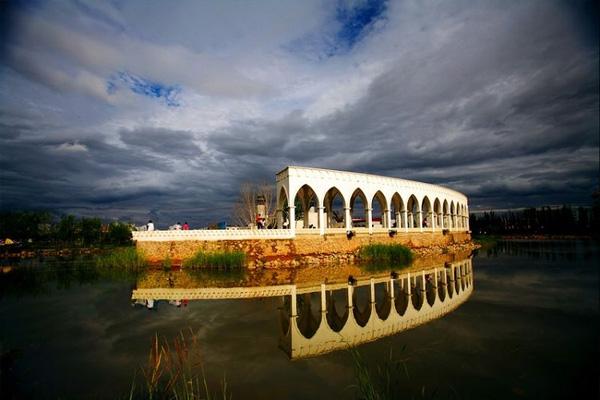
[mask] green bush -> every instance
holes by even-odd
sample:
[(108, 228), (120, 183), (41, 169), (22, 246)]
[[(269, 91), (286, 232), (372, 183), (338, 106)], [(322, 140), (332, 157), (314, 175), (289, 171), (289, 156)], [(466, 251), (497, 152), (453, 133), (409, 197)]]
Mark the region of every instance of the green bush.
[(210, 253), (206, 253), (200, 250), (194, 254), (191, 258), (184, 260), (183, 267), (194, 268), (210, 267), (229, 268), (240, 268), (245, 265), (246, 257), (245, 253), (240, 251), (226, 251)]
[(372, 244), (361, 247), (359, 254), (359, 260), (363, 263), (371, 265), (398, 266), (405, 266), (410, 264), (413, 260), (413, 253), (408, 247), (398, 244)]
[(108, 241), (113, 244), (124, 245), (131, 244), (132, 238), (131, 228), (128, 224), (120, 222), (114, 222), (110, 224), (108, 232)]

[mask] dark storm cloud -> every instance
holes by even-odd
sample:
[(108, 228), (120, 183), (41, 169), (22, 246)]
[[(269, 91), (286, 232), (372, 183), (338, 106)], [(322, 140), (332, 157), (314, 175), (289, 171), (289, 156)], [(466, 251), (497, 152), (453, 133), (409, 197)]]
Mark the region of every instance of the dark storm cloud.
[[(401, 177), (440, 184), (457, 189), (469, 196), (471, 208), (502, 208), (565, 203), (588, 204), (598, 178), (598, 14), (596, 2), (445, 2), (437, 4), (377, 1), (374, 8), (349, 2), (344, 16), (333, 7), (314, 18), (322, 24), (307, 32), (299, 28), (279, 41), (261, 34), (274, 48), (258, 56), (251, 48), (254, 39), (233, 34), (226, 41), (244, 43), (233, 56), (219, 40), (226, 32), (220, 30), (206, 43), (203, 35), (173, 28), (166, 47), (161, 43), (140, 41), (140, 37), (163, 37), (147, 24), (133, 24), (135, 7), (126, 15), (109, 5), (83, 9), (84, 34), (78, 35), (72, 26), (56, 23), (73, 11), (69, 6), (50, 13), (54, 18), (35, 17), (20, 36), (10, 35), (11, 59), (1, 66), (5, 79), (0, 80), (0, 170), (2, 208), (41, 207), (130, 218), (142, 223), (149, 215), (163, 226), (185, 219), (200, 224), (227, 219), (242, 182), (274, 181), (274, 174), (287, 165), (304, 165)], [(108, 79), (125, 66), (141, 76), (152, 76), (152, 81), (182, 84), (175, 108), (123, 91), (111, 95)], [(101, 34), (121, 27), (122, 47), (104, 41)], [(306, 48), (285, 45), (309, 37), (310, 50), (328, 57), (306, 57)], [(252, 82), (274, 89), (267, 97), (252, 97)], [(43, 39), (52, 50), (49, 57), (34, 39)], [(204, 24), (182, 20), (182, 25), (195, 29)], [(353, 79), (364, 72), (364, 85), (356, 85)], [(128, 37), (128, 29), (144, 31)], [(194, 46), (183, 48), (176, 44), (192, 42)], [(318, 7), (297, 15), (312, 15)], [(274, 32), (285, 33), (287, 28), (278, 28)], [(329, 51), (337, 46), (345, 51)]]
[(136, 147), (149, 150), (156, 153), (162, 154), (177, 155), (193, 157), (201, 155), (201, 149), (195, 144), (193, 135), (189, 132), (179, 131), (175, 131), (167, 129), (157, 128), (140, 128), (133, 130), (124, 130), (120, 131), (120, 138), (125, 144)]

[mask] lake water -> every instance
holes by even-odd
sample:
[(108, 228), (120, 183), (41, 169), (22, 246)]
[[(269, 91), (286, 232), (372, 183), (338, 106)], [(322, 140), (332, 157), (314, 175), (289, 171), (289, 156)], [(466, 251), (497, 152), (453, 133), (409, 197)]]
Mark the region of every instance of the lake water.
[[(312, 334), (320, 324), (303, 314), (308, 309), (319, 317), (321, 277), (312, 281), (301, 274), (272, 273), (267, 277), (233, 276), (230, 280), (219, 274), (164, 272), (134, 279), (125, 275), (100, 273), (81, 265), (44, 266), (35, 264), (28, 268), (5, 268), (0, 277), (0, 343), (2, 355), (2, 398), (126, 398), (134, 376), (146, 362), (154, 335), (170, 340), (183, 331), (193, 331), (197, 337), (208, 384), (217, 392), (224, 375), (232, 398), (256, 399), (357, 398), (354, 357), (349, 350), (329, 351), (317, 346), (322, 354), (295, 358), (286, 345), (283, 333), (291, 313), (291, 296), (247, 299), (192, 300), (179, 307), (157, 300), (152, 310), (143, 305), (131, 306), (132, 291), (172, 286), (192, 294), (195, 287), (209, 288), (247, 286), (258, 280), (262, 286), (297, 283), (297, 290), (310, 293), (297, 296), (300, 324)], [(497, 399), (516, 398), (597, 398), (599, 369), (599, 292), (598, 271), (600, 248), (592, 241), (536, 242), (510, 241), (479, 252), (465, 261), (458, 258), (453, 265), (465, 265), (463, 281), (473, 283), (471, 294), (467, 285), (458, 288), (456, 309), (416, 327), (356, 346), (356, 350), (376, 379), (376, 371), (391, 358), (394, 367), (390, 370), (397, 397)], [(417, 289), (425, 282), (428, 289), (446, 279), (449, 285), (455, 267), (435, 266), (435, 279), (430, 271), (426, 281), (416, 268), (411, 272)], [(355, 302), (359, 309), (369, 302), (369, 284), (361, 286), (367, 278), (389, 276), (389, 271), (356, 273)], [(347, 307), (347, 283), (326, 298), (337, 300), (340, 316)], [(391, 288), (377, 283), (374, 294), (378, 305)], [(343, 276), (349, 270), (341, 267), (335, 276)], [(396, 297), (401, 297), (402, 287), (395, 286)], [(305, 275), (322, 277), (317, 270)], [(328, 278), (328, 286), (336, 282)]]

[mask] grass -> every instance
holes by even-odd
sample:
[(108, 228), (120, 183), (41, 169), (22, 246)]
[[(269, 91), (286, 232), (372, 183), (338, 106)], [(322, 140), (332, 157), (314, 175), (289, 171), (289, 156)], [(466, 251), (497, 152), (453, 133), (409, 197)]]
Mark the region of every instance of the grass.
[(245, 253), (240, 251), (224, 251), (209, 253), (204, 252), (200, 250), (194, 254), (191, 258), (184, 260), (183, 266), (189, 268), (217, 267), (218, 268), (241, 268), (245, 265), (246, 259)]
[(198, 338), (191, 330), (187, 336), (182, 331), (169, 345), (168, 341), (159, 339), (158, 335), (154, 336), (148, 356), (147, 364), (141, 368), (141, 373), (134, 376), (129, 394), (129, 399), (197, 399), (231, 399), (232, 395), (228, 393), (227, 381), (225, 375), (222, 380), (220, 393), (211, 392), (205, 373), (204, 366), (201, 361)]
[(361, 263), (371, 267), (375, 266), (398, 267), (407, 266), (412, 262), (414, 257), (412, 252), (408, 247), (398, 244), (369, 244), (360, 248), (359, 259)]
[(101, 255), (95, 259), (96, 267), (106, 269), (116, 268), (129, 271), (139, 271), (146, 268), (148, 266), (148, 262), (142, 253), (138, 252), (136, 248), (132, 247), (127, 247), (114, 250), (107, 254)]

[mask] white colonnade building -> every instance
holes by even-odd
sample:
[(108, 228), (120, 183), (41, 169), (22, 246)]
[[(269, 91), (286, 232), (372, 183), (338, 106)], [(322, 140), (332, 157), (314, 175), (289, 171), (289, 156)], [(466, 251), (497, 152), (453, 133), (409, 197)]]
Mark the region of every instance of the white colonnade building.
[(368, 174), (307, 167), (288, 166), (276, 175), (277, 228), (288, 228), (292, 236), (299, 234), (321, 234), (343, 232), (352, 230), (373, 232), (395, 230), (399, 232), (456, 231), (469, 231), (468, 199), (464, 194), (441, 186), (414, 181)]

